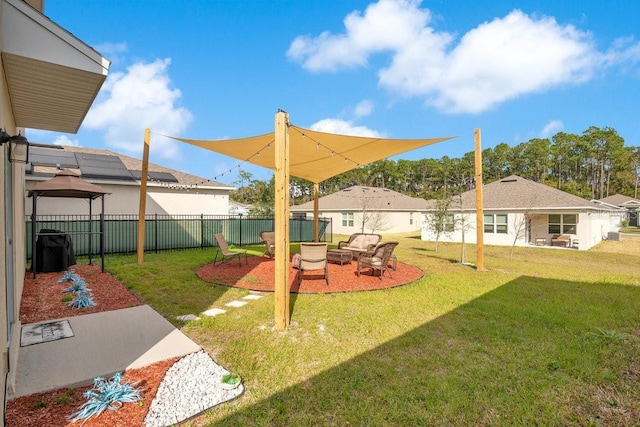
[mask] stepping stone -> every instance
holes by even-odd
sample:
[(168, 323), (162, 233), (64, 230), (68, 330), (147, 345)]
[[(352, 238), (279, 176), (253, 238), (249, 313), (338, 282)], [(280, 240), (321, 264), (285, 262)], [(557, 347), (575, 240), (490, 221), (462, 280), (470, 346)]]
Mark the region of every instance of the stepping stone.
[(242, 298), (248, 300), (257, 300), (263, 297), (260, 295), (250, 294)]
[(176, 319), (181, 321), (188, 322), (186, 321), (198, 320), (199, 318), (199, 317), (193, 314), (189, 314), (185, 315), (177, 316)]
[(247, 302), (245, 301), (232, 301), (228, 303), (227, 302), (226, 306), (233, 307), (241, 307), (247, 304)]
[(212, 317), (213, 316), (217, 316), (215, 315), (226, 313), (226, 310), (221, 309), (217, 308), (213, 308), (205, 311), (201, 314), (208, 316)]

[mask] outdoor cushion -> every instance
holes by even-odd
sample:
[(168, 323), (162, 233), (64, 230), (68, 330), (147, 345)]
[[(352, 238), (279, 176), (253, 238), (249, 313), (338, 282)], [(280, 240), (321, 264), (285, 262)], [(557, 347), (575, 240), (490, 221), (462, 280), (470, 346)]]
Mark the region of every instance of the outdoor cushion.
[(381, 239), (381, 235), (377, 234), (356, 233), (352, 234), (347, 242), (343, 241), (339, 242), (338, 247), (340, 249), (347, 249), (356, 252), (360, 252), (367, 251), (371, 246), (375, 246)]

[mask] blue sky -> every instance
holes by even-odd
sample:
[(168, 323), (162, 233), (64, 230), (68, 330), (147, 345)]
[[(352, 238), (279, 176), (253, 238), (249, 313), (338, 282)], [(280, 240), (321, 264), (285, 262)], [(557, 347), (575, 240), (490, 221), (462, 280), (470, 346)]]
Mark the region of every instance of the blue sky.
[(144, 127), (152, 129), (151, 162), (231, 185), (242, 169), (258, 179), (269, 179), (270, 171), (164, 138), (160, 134), (199, 139), (222, 139), (252, 136), (273, 131), (276, 110), (288, 111), (292, 124), (329, 132), (399, 138), (459, 137), (398, 156), (405, 159), (456, 157), (473, 150), (473, 129), (481, 128), (483, 149), (504, 142), (512, 146), (536, 137), (549, 137), (559, 131), (580, 134), (590, 126), (614, 127), (630, 146), (640, 145), (640, 50), (639, 29), (640, 3), (636, 0), (566, 2), (541, 0), (532, 1), (398, 0), (363, 1), (291, 0), (185, 0), (91, 0), (45, 0), (45, 15), (112, 60), (109, 76), (77, 135), (28, 130), (31, 141), (106, 149), (141, 158)]

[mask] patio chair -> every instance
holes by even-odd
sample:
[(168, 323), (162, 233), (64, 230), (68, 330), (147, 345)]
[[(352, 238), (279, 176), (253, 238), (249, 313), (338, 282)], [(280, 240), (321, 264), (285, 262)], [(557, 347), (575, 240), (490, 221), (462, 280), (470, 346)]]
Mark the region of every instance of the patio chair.
[(273, 257), (275, 253), (275, 232), (271, 231), (263, 231), (259, 233), (259, 237), (262, 243), (264, 244), (265, 248), (264, 254), (270, 256), (268, 257)]
[(226, 262), (234, 258), (238, 258), (239, 264), (241, 266), (241, 258), (243, 254), (245, 258), (245, 264), (247, 264), (247, 250), (230, 250), (226, 241), (222, 233), (218, 233), (214, 235), (218, 245), (214, 259), (213, 264), (215, 267), (217, 261), (218, 253), (223, 254), (219, 264), (216, 265), (221, 265)]
[(385, 270), (388, 272), (390, 277), (392, 278), (391, 269), (388, 267), (394, 250), (398, 243), (399, 242), (394, 241), (392, 242), (383, 242), (376, 245), (373, 251), (363, 253), (358, 257), (357, 272), (357, 276), (359, 277), (362, 268), (371, 268), (372, 275), (375, 275), (375, 271), (380, 271), (380, 279), (381, 281)]
[(327, 256), (327, 252), (328, 248), (327, 243), (314, 243), (302, 242), (300, 245), (300, 264), (298, 270), (298, 284), (301, 283), (303, 274), (307, 271), (320, 270), (324, 270), (324, 279), (325, 279), (328, 287), (329, 283), (329, 278)]

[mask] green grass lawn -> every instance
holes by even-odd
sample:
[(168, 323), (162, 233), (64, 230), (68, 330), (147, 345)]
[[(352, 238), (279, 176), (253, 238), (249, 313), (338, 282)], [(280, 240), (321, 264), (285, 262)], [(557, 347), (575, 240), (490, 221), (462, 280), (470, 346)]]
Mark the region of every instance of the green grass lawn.
[[(218, 316), (184, 324), (174, 321), (176, 315), (200, 312), (246, 295), (249, 291), (212, 285), (196, 278), (195, 269), (211, 261), (213, 250), (191, 250), (146, 255), (143, 266), (136, 265), (135, 256), (108, 257), (106, 268), (207, 351), (219, 364), (242, 375), (246, 389), (243, 397), (213, 409), (190, 425), (337, 426), (499, 425), (601, 426), (636, 426), (640, 417), (640, 239), (604, 242), (588, 252), (555, 248), (514, 248), (485, 247), (485, 272), (460, 263), (461, 245), (440, 243), (436, 253), (433, 243), (421, 241), (417, 235), (384, 235), (384, 240), (399, 240), (397, 259), (424, 269), (425, 277), (412, 284), (383, 291), (318, 295), (291, 295), (291, 326), (283, 332), (274, 330), (274, 299), (272, 294)], [(475, 263), (475, 246), (467, 245), (467, 261)]]
[(640, 227), (624, 227), (619, 230), (621, 233), (640, 234)]

